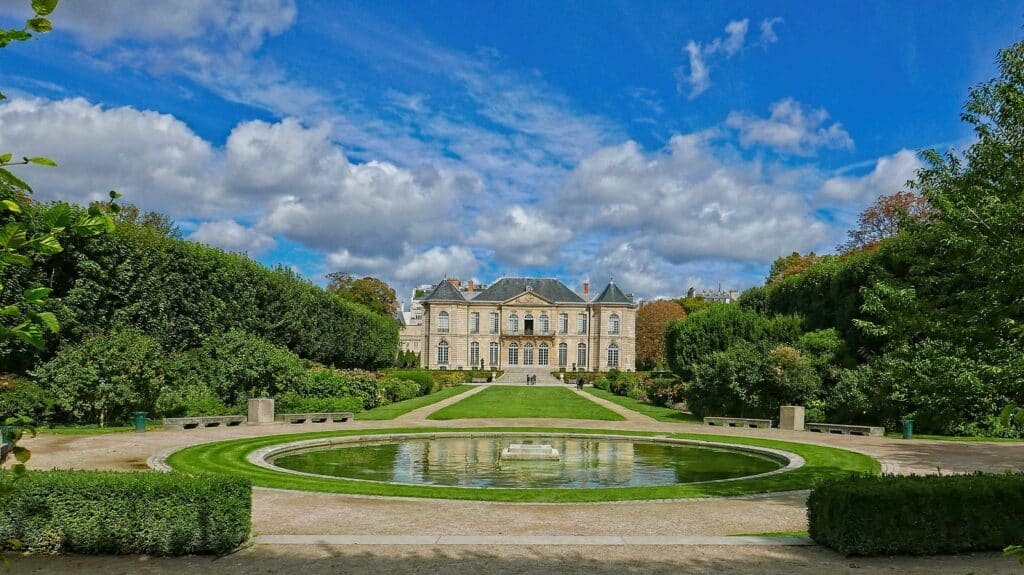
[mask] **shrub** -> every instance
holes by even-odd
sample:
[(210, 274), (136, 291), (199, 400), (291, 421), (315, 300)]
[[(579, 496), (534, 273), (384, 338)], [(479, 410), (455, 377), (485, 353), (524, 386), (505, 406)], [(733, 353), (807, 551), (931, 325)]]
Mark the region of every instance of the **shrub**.
[(388, 371), (387, 376), (413, 381), (419, 384), (420, 388), (420, 395), (425, 395), (431, 393), (434, 389), (435, 383), (435, 379), (433, 375), (429, 370), (421, 369), (401, 369)]
[(362, 404), (362, 408), (368, 410), (389, 402), (373, 373), (355, 370), (344, 371), (328, 368), (317, 368), (309, 371), (306, 376), (304, 385), (299, 388), (298, 392), (300, 396), (316, 398), (330, 398), (353, 397), (358, 398)]
[(947, 554), (998, 550), (1024, 540), (1024, 474), (988, 475), (987, 474), (944, 476), (858, 476), (826, 481), (813, 488), (807, 503), (810, 536), (817, 542), (846, 555)]
[(155, 406), (156, 414), (165, 417), (191, 417), (234, 414), (242, 412), (242, 406), (238, 405), (230, 407), (210, 388), (202, 385), (191, 384), (176, 388), (166, 388), (160, 394)]
[(208, 387), (227, 407), (244, 406), (250, 397), (271, 397), (288, 390), (298, 390), (306, 381), (306, 371), (300, 358), (287, 350), (280, 348), (261, 338), (240, 330), (230, 330), (207, 338), (201, 347), (178, 355), (167, 367), (167, 389), (172, 391), (193, 388)]
[(130, 472), (49, 471), (29, 473), (16, 483), (0, 507), (0, 549), (22, 548), (30, 551), (55, 553), (180, 555), (228, 552), (248, 540), (251, 526), (251, 483), (248, 479), (221, 475), (195, 476), (174, 473)]
[(275, 411), (279, 413), (310, 413), (351, 412), (356, 413), (363, 410), (363, 401), (358, 397), (351, 396), (335, 397), (303, 397), (294, 392), (287, 392), (275, 399)]
[(70, 415), (73, 420), (88, 423), (99, 422), (100, 426), (113, 422), (127, 421), (132, 410), (152, 411), (158, 395), (161, 382), (162, 352), (156, 340), (132, 329), (125, 329), (87, 339), (79, 344), (65, 347), (52, 359), (38, 368), (34, 374), (43, 388), (53, 393), (61, 410)]
[(37, 423), (47, 421), (53, 413), (56, 398), (49, 391), (42, 388), (35, 382), (25, 379), (12, 376), (1, 376), (0, 381), (0, 421), (16, 415), (23, 415), (29, 417)]
[(392, 403), (409, 399), (421, 395), (421, 385), (415, 381), (393, 377), (387, 377), (379, 382), (384, 395), (388, 402)]

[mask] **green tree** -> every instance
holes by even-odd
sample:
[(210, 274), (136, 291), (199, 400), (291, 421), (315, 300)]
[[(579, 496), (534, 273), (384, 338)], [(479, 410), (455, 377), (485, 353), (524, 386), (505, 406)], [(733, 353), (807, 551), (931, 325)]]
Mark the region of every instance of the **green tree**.
[(369, 276), (357, 279), (345, 272), (332, 272), (326, 276), (329, 282), (326, 290), (349, 301), (363, 305), (380, 314), (392, 317), (399, 309), (396, 292), (386, 282)]

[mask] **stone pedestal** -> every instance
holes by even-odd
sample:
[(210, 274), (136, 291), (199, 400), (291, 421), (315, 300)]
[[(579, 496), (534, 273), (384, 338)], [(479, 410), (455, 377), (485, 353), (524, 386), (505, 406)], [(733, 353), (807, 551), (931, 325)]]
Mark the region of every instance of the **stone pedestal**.
[(274, 423), (275, 415), (274, 399), (270, 398), (253, 398), (248, 400), (248, 424), (252, 425), (269, 424)]
[(804, 406), (780, 406), (780, 412), (779, 425), (780, 429), (785, 430), (803, 431), (805, 429), (804, 425), (805, 421), (805, 410)]

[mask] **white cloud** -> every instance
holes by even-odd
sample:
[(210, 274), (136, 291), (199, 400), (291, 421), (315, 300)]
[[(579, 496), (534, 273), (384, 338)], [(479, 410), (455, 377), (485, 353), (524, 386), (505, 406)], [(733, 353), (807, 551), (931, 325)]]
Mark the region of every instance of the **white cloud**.
[(892, 155), (879, 158), (870, 172), (860, 177), (838, 176), (827, 179), (821, 187), (819, 201), (833, 203), (837, 201), (859, 205), (866, 205), (881, 196), (895, 193), (903, 190), (907, 182), (915, 177), (916, 173), (923, 165), (915, 152), (904, 149)]
[(583, 161), (572, 174), (556, 203), (567, 208), (586, 230), (603, 232), (627, 241), (635, 248), (651, 250), (654, 255), (676, 264), (703, 258), (721, 258), (742, 261), (769, 262), (781, 253), (811, 248), (826, 238), (826, 226), (814, 218), (804, 197), (790, 190), (793, 179), (802, 179), (792, 171), (767, 169), (757, 162), (727, 161), (728, 153), (713, 146), (707, 133), (674, 136), (666, 149), (656, 154), (645, 154), (634, 141), (604, 149)]
[(23, 168), (18, 172), (33, 185), (40, 199), (58, 199), (83, 203), (105, 199), (109, 190), (115, 189), (124, 194), (125, 201), (173, 215), (199, 215), (219, 211), (231, 204), (213, 175), (219, 157), (213, 147), (173, 116), (129, 107), (107, 108), (76, 98), (57, 101), (37, 99), (13, 99), (0, 104), (0, 149), (20, 155), (50, 157), (59, 164), (58, 168)]
[[(711, 87), (710, 74), (710, 61), (716, 58), (730, 59), (742, 50), (747, 43), (750, 20), (746, 18), (730, 21), (724, 28), (725, 35), (704, 43), (690, 39), (683, 48), (688, 62), (688, 67), (680, 67), (676, 69), (677, 89), (680, 93), (686, 93), (691, 101)], [(773, 28), (783, 19), (776, 17), (763, 20), (760, 25), (761, 35), (758, 45), (764, 47), (779, 40)]]
[(564, 221), (557, 223), (549, 221), (543, 213), (537, 210), (531, 210), (518, 205), (510, 207), (497, 217), (487, 215), (479, 217), (476, 222), (477, 231), (471, 240), (474, 244), (491, 248), (500, 260), (523, 266), (541, 266), (551, 264), (555, 254), (572, 235), (571, 231), (566, 227), (569, 223)]
[(443, 277), (471, 277), (479, 268), (479, 263), (472, 250), (464, 246), (450, 245), (418, 249), (408, 246), (396, 257), (371, 256), (367, 257), (355, 255), (346, 249), (342, 249), (327, 256), (327, 264), (333, 270), (343, 271), (357, 275), (367, 274), (382, 277), (403, 287), (427, 283), (434, 283)]
[(724, 123), (729, 127), (738, 130), (740, 143), (745, 147), (763, 145), (780, 151), (803, 155), (809, 155), (821, 148), (852, 149), (855, 143), (839, 122), (827, 123), (830, 114), (823, 108), (807, 108), (791, 98), (787, 98), (771, 104), (769, 118), (763, 118), (741, 112), (731, 112)]
[(243, 252), (253, 255), (258, 255), (274, 247), (276, 243), (272, 237), (252, 228), (246, 227), (231, 219), (201, 222), (193, 232), (189, 235), (189, 239), (234, 252)]

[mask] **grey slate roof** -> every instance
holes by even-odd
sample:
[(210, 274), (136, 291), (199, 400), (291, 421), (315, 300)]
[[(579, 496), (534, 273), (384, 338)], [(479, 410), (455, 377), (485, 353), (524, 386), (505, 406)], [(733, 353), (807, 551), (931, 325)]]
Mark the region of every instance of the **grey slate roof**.
[(466, 301), (462, 295), (459, 290), (452, 286), (448, 280), (443, 280), (428, 294), (420, 301)]
[(502, 302), (512, 298), (526, 291), (528, 287), (532, 288), (532, 292), (544, 298), (557, 303), (585, 303), (583, 299), (557, 279), (551, 278), (502, 278), (478, 294), (473, 300), (479, 302)]
[(619, 289), (613, 282), (610, 282), (592, 303), (615, 304), (633, 304), (634, 302)]

